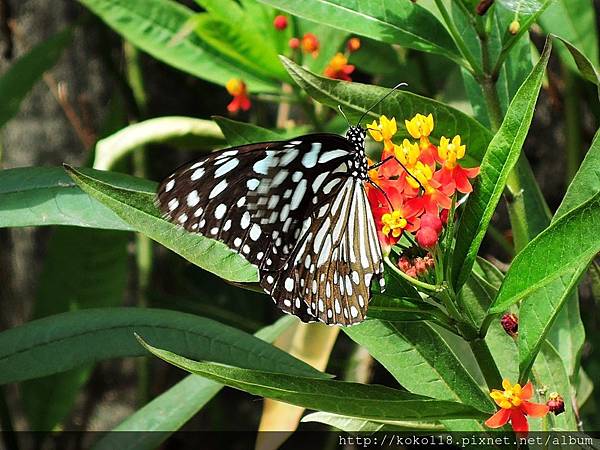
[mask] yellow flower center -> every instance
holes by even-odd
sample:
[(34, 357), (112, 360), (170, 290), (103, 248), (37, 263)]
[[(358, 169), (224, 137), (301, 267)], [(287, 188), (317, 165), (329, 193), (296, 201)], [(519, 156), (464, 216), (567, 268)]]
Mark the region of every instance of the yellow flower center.
[(451, 141), (445, 137), (440, 138), (440, 144), (438, 148), (438, 155), (444, 162), (445, 167), (449, 169), (453, 169), (457, 164), (457, 160), (462, 159), (465, 154), (465, 150), (466, 146), (461, 144), (461, 139), (460, 135), (456, 135)]
[(229, 94), (235, 97), (240, 95), (244, 93), (245, 89), (245, 85), (243, 81), (239, 79), (230, 79), (226, 84), (226, 88)]
[(499, 407), (505, 409), (509, 409), (520, 406), (522, 402), (521, 396), (522, 388), (519, 384), (512, 385), (508, 379), (504, 379), (502, 385), (504, 390), (499, 390), (493, 389), (490, 395)]
[(394, 145), (394, 153), (396, 158), (403, 164), (408, 167), (414, 167), (420, 155), (420, 151), (419, 146), (415, 143), (411, 143), (408, 139), (404, 139), (401, 146)]
[(417, 114), (410, 120), (405, 120), (405, 125), (409, 133), (413, 138), (417, 139), (421, 139), (422, 144), (426, 141), (428, 145), (428, 141), (420, 138), (427, 138), (431, 133), (434, 127), (434, 122), (432, 114), (425, 116), (421, 114)]
[(341, 53), (339, 52), (330, 60), (329, 64), (329, 68), (334, 71), (338, 72), (343, 70), (344, 66), (346, 66), (348, 62), (347, 58)]
[(433, 172), (430, 166), (421, 162), (422, 161), (417, 161), (413, 168), (410, 170), (410, 174), (407, 175), (406, 179), (409, 185), (415, 189), (422, 187), (427, 194), (431, 194), (436, 191), (429, 183), (433, 176)]
[(408, 225), (407, 219), (403, 218), (401, 212), (396, 210), (391, 213), (387, 213), (382, 216), (382, 222), (383, 224), (382, 231), (384, 235), (388, 236), (391, 234), (395, 238), (399, 237), (402, 233), (403, 229)]

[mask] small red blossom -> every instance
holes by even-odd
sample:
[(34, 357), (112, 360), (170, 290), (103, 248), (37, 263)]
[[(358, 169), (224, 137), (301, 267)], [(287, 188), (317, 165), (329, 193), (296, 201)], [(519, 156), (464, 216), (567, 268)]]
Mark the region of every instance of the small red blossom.
[(240, 79), (230, 79), (226, 84), (226, 88), (229, 94), (233, 96), (233, 100), (228, 104), (227, 108), (230, 113), (237, 113), (240, 109), (246, 111), (250, 109), (251, 103), (249, 98), (247, 92), (246, 84)]
[(461, 138), (457, 135), (451, 141), (443, 136), (440, 140), (440, 144), (437, 150), (438, 161), (443, 164), (441, 169), (435, 175), (436, 180), (440, 182), (444, 187), (445, 192), (450, 196), (457, 190), (462, 193), (466, 194), (473, 190), (468, 178), (473, 178), (479, 174), (479, 167), (469, 168), (463, 168), (457, 161), (465, 156), (465, 145), (461, 145)]
[(291, 49), (298, 49), (300, 46), (300, 41), (298, 38), (294, 37), (290, 39), (288, 44)]
[(278, 30), (281, 31), (286, 29), (288, 25), (288, 20), (286, 16), (282, 15), (277, 15), (274, 20), (273, 23), (274, 27)]
[(499, 428), (510, 422), (512, 427), (515, 432), (526, 435), (529, 430), (529, 426), (527, 417), (532, 417), (537, 418), (545, 416), (549, 412), (549, 407), (544, 404), (534, 403), (529, 401), (533, 395), (533, 386), (531, 382), (522, 387), (518, 384), (512, 385), (508, 379), (504, 379), (502, 383), (503, 390), (492, 390), (490, 395), (501, 409), (491, 417), (485, 421), (485, 425), (491, 428)]
[(361, 46), (361, 42), (359, 38), (355, 37), (348, 39), (346, 46), (347, 50), (351, 53), (355, 52), (359, 50)]
[(337, 79), (347, 81), (351, 81), (350, 75), (355, 69), (355, 65), (348, 65), (348, 59), (341, 53), (337, 53), (331, 60), (327, 66), (324, 71), (324, 75), (328, 77), (333, 79)]
[(519, 324), (518, 317), (514, 314), (508, 313), (503, 315), (500, 321), (501, 324), (506, 333), (512, 337), (516, 337), (518, 334), (518, 328)]
[(305, 33), (303, 37), (301, 42), (302, 48), (304, 52), (310, 54), (315, 58), (318, 56), (320, 46), (319, 42), (317, 38), (314, 34), (309, 32), (310, 33)]
[(437, 244), (438, 238), (438, 233), (434, 229), (430, 227), (426, 227), (422, 226), (416, 233), (416, 238), (417, 242), (421, 247), (426, 248), (433, 248)]
[(551, 412), (555, 415), (559, 415), (565, 412), (565, 408), (564, 399), (557, 392), (553, 392), (549, 394), (549, 399), (546, 404)]
[(429, 227), (434, 229), (438, 234), (441, 233), (443, 226), (441, 219), (436, 215), (430, 214), (424, 214), (421, 218), (421, 226), (424, 227)]

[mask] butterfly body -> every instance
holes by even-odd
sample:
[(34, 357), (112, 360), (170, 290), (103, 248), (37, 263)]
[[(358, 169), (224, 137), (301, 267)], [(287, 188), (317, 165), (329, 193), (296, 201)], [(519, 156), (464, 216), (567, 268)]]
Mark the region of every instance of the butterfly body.
[(366, 196), (364, 184), (368, 179), (368, 163), (364, 147), (365, 131), (360, 127), (351, 127), (346, 137), (325, 133), (305, 135), (291, 140), (252, 144), (218, 151), (183, 166), (161, 183), (157, 195), (157, 204), (167, 218), (190, 232), (196, 232), (223, 242), (258, 267), (261, 285), (283, 311), (297, 316), (305, 322), (320, 321), (329, 324), (350, 325), (364, 320), (370, 296), (370, 287), (374, 277), (383, 282), (383, 263), (375, 225)]

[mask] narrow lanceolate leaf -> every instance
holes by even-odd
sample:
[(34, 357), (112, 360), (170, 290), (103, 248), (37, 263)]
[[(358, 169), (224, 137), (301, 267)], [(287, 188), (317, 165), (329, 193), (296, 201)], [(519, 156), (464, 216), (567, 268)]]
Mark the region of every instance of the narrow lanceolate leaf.
[(297, 376), (314, 377), (328, 377), (322, 373), (282, 351), (246, 333), (212, 320), (181, 312), (156, 309), (122, 308), (88, 309), (64, 313), (32, 321), (24, 325), (0, 333), (0, 384), (22, 381), (61, 372), (88, 363), (113, 358), (146, 355), (145, 351), (134, 338), (134, 332), (142, 335), (151, 342), (156, 342), (174, 351), (191, 357), (265, 371), (283, 372)]
[[(483, 156), (484, 150), (488, 145), (492, 137), (491, 133), (478, 122), (467, 115), (455, 109), (440, 102), (405, 91), (397, 90), (369, 112), (365, 120), (378, 119), (381, 114), (396, 118), (397, 122), (401, 124), (407, 119), (411, 118), (417, 113), (434, 115), (436, 136), (454, 136), (459, 133), (468, 146), (467, 156), (472, 164), (478, 163)], [(389, 93), (390, 89), (371, 85), (344, 82), (319, 76), (299, 66), (287, 58), (281, 57), (284, 65), (296, 83), (314, 99), (333, 108), (340, 106), (349, 117), (351, 121), (356, 121), (377, 101)], [(404, 126), (400, 126), (398, 130), (399, 137), (411, 138)]]
[(355, 383), (295, 376), (241, 368), (215, 363), (194, 361), (170, 352), (153, 347), (140, 340), (145, 347), (156, 356), (180, 368), (252, 394), (274, 399), (306, 408), (339, 414), (379, 420), (425, 420), (451, 418), (484, 418), (486, 414), (469, 406), (454, 402), (437, 400), (378, 385), (367, 385)]
[[(214, 116), (213, 119), (221, 130), (227, 142), (231, 146), (237, 146), (260, 142), (283, 140), (292, 136), (287, 133), (281, 133), (252, 124), (243, 122), (235, 121), (224, 117)], [(296, 136), (301, 135), (302, 131), (294, 134)]]
[(481, 172), (476, 186), (467, 203), (457, 231), (456, 247), (453, 254), (452, 277), (454, 288), (458, 291), (469, 276), (479, 248), (491, 219), (493, 213), (496, 208), (510, 172), (517, 162), (531, 122), (535, 106), (552, 46), (550, 41), (548, 41), (538, 63), (518, 91), (510, 105), (501, 127), (490, 143), (481, 163)]
[(187, 117), (170, 116), (151, 119), (131, 125), (99, 141), (96, 146), (93, 167), (100, 170), (109, 170), (116, 161), (138, 148), (151, 143), (167, 143), (184, 146), (194, 146), (194, 148), (211, 148), (217, 145), (223, 145), (225, 141), (218, 127), (211, 121)]
[[(158, 448), (171, 434), (179, 429), (200, 410), (223, 388), (222, 384), (194, 375), (189, 375), (128, 417), (110, 432), (106, 434), (94, 444), (92, 450), (111, 450), (117, 448), (121, 450), (152, 450)], [(284, 316), (275, 323), (262, 329), (255, 333), (256, 337), (267, 342), (271, 342), (297, 321), (291, 316)], [(125, 433), (128, 431), (137, 431), (137, 433)]]
[(378, 2), (349, 2), (345, 0), (258, 0), (277, 8), (307, 19), (377, 40), (423, 51), (440, 54), (456, 61), (462, 60), (450, 36), (442, 24), (427, 10), (419, 5), (404, 1), (386, 0)]
[(376, 320), (370, 320), (358, 326), (343, 329), (354, 341), (361, 345), (395, 377), (398, 382), (412, 393), (431, 396), (438, 399), (456, 401), (470, 405), (482, 411), (493, 413), (495, 408), (488, 395), (484, 393), (444, 340), (428, 322), (409, 322), (395, 323)]
[(558, 38), (563, 42), (567, 49), (570, 53), (580, 74), (587, 80), (598, 86), (599, 98), (600, 96), (600, 74), (596, 68), (592, 63), (588, 57), (583, 54), (579, 49), (572, 44), (566, 40), (562, 38)]
[(301, 422), (314, 422), (326, 424), (343, 431), (369, 433), (381, 431), (435, 431), (443, 430), (442, 426), (436, 423), (429, 422), (374, 421), (365, 419), (322, 412), (316, 412), (303, 417)]
[(534, 239), (530, 243), (513, 261), (496, 298), (490, 308), (490, 313), (500, 313), (516, 302), (562, 276), (571, 273), (574, 269), (588, 264), (600, 249), (600, 192), (586, 202), (562, 216)]
[(44, 73), (55, 65), (65, 48), (70, 44), (72, 37), (72, 29), (67, 29), (45, 40), (13, 63), (8, 70), (0, 78), (0, 120), (0, 128), (18, 112), (21, 102), (31, 90)]
[[(0, 170), (0, 227), (16, 227), (54, 225), (64, 225), (119, 230), (134, 230), (131, 226), (125, 222), (110, 209), (80, 189), (62, 168), (48, 167), (29, 167), (13, 169)], [(144, 180), (135, 179), (143, 183), (131, 184), (132, 177), (123, 177), (119, 182), (119, 186), (127, 189), (138, 188), (145, 184)]]
[(276, 91), (280, 82), (274, 79), (270, 79), (245, 67), (240, 67), (239, 62), (215, 51), (195, 33), (183, 34), (179, 33), (188, 25), (194, 14), (192, 10), (172, 0), (78, 0), (84, 5), (125, 38), (154, 57), (176, 68), (206, 80), (222, 85), (232, 78), (243, 78), (250, 90), (265, 91)]
[[(237, 253), (231, 250), (221, 242), (207, 238), (199, 234), (187, 232), (182, 228), (163, 219), (154, 202), (154, 190), (137, 191), (125, 189), (102, 179), (103, 173), (98, 171), (90, 171), (82, 172), (67, 166), (67, 171), (80, 187), (91, 196), (110, 208), (120, 217), (137, 231), (143, 233), (202, 268), (230, 281), (243, 282), (253, 282), (258, 279), (257, 268)], [(118, 178), (117, 174), (113, 174), (113, 178)]]

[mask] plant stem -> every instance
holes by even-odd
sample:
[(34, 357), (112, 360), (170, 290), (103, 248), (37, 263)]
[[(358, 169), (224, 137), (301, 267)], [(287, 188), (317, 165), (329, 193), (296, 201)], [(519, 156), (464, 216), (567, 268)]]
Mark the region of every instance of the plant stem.
[(468, 64), (465, 68), (477, 77), (481, 76), (481, 70), (477, 62), (466, 45), (460, 33), (456, 27), (445, 6), (442, 0), (434, 0), (453, 39), (461, 54)]
[(482, 337), (469, 341), (472, 350), (489, 389), (499, 388), (502, 383), (502, 376), (499, 371), (495, 361), (485, 340)]

